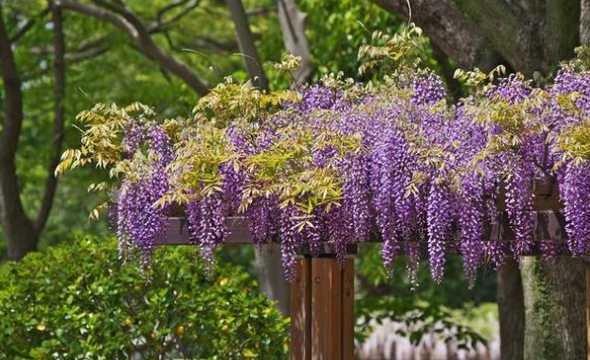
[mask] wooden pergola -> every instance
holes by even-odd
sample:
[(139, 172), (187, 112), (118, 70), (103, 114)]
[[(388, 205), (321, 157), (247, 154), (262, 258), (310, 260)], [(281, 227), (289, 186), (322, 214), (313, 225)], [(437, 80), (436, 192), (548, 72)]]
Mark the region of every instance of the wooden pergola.
[[(291, 336), (290, 359), (295, 360), (354, 360), (354, 256), (356, 252), (356, 246), (349, 247), (344, 262), (337, 261), (333, 245), (324, 243), (319, 254), (315, 256), (303, 253), (297, 258), (295, 279), (291, 284)], [(534, 238), (536, 242), (550, 241), (565, 244), (566, 235), (564, 230), (565, 222), (560, 211), (561, 207), (555, 187), (535, 183), (535, 225)], [(192, 245), (185, 218), (170, 218), (165, 235), (158, 245)], [(232, 217), (227, 219), (227, 226), (231, 233), (224, 244), (243, 245), (252, 245), (253, 241), (249, 232), (246, 219), (242, 217)], [(506, 219), (490, 228), (490, 240), (499, 241), (512, 241), (514, 237)], [(586, 275), (587, 323), (590, 328), (590, 273), (587, 269)], [(589, 330), (587, 347), (590, 360), (590, 332)]]

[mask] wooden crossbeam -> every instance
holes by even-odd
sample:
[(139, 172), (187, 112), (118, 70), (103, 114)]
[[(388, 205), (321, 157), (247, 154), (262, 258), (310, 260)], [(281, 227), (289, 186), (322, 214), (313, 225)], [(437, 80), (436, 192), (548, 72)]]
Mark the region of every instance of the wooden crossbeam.
[[(177, 217), (170, 217), (168, 220), (164, 235), (158, 239), (157, 245), (194, 245), (190, 238), (190, 235), (188, 229), (188, 224), (185, 218)], [(225, 240), (224, 244), (252, 244), (253, 242), (252, 237), (249, 231), (246, 219), (243, 217), (229, 217), (226, 221), (226, 225), (229, 230), (229, 235)]]
[[(535, 242), (553, 242), (560, 245), (562, 252), (566, 252), (565, 241), (566, 237), (565, 228), (565, 220), (560, 211), (550, 210), (539, 210), (535, 212), (534, 224), (535, 230), (533, 234)], [(186, 218), (174, 217), (168, 219), (166, 230), (164, 234), (158, 241), (158, 245), (194, 245), (190, 239)], [(226, 221), (226, 225), (229, 231), (229, 235), (225, 240), (224, 244), (243, 244), (253, 244), (252, 236), (249, 231), (247, 219), (243, 217), (228, 217)], [(492, 241), (501, 241), (510, 242), (514, 241), (514, 234), (506, 218), (505, 216), (497, 223), (493, 224), (489, 230), (488, 238)], [(331, 254), (335, 252), (335, 248), (333, 244), (327, 243), (322, 243), (320, 251), (321, 254)], [(448, 242), (448, 252), (455, 252), (458, 242), (459, 234), (455, 234)], [(367, 240), (367, 242), (380, 242), (379, 237), (375, 236)], [(347, 253), (355, 253), (355, 245), (350, 245)], [(534, 248), (530, 253), (524, 255), (538, 255), (538, 248)]]

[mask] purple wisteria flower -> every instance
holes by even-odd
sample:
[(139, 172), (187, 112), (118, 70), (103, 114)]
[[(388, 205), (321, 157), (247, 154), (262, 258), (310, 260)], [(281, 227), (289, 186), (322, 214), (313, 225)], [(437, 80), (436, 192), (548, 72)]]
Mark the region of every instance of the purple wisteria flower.
[[(284, 104), (282, 110), (247, 124), (237, 121), (220, 131), (223, 147), (198, 151), (198, 164), (211, 172), (199, 177), (199, 166), (190, 169), (195, 175), (181, 193), (190, 199), (184, 209), (192, 242), (199, 246), (201, 257), (212, 264), (215, 250), (229, 236), (225, 220), (230, 216), (245, 216), (255, 245), (278, 240), (281, 244), (281, 255), (286, 278), (293, 280), (296, 258), (302, 250), (318, 256), (327, 243), (334, 248), (338, 259), (343, 260), (350, 245), (375, 238), (382, 240), (382, 260), (390, 268), (400, 254), (410, 256), (409, 274), (414, 286), (416, 268), (422, 254), (426, 254), (433, 279), (442, 280), (447, 252), (457, 251), (462, 257), (466, 276), (472, 282), (480, 266), (500, 267), (508, 258), (517, 258), (538, 251), (548, 260), (565, 251), (564, 247), (554, 241), (535, 241), (535, 182), (549, 180), (557, 185), (566, 223), (567, 251), (577, 256), (590, 255), (590, 159), (562, 149), (563, 137), (572, 126), (584, 126), (590, 111), (590, 74), (566, 69), (559, 72), (552, 86), (537, 90), (519, 75), (510, 75), (470, 97), (449, 106), (444, 82), (434, 73), (417, 73), (413, 79), (397, 85), (394, 81), (364, 88), (334, 87), (318, 84), (300, 88), (301, 102)], [(130, 122), (124, 133), (122, 158), (142, 170), (123, 178), (117, 203), (117, 229), (121, 244), (143, 250), (146, 261), (162, 233), (172, 205), (153, 206), (179, 184), (169, 182), (183, 166), (176, 167), (180, 153), (162, 124)], [(491, 239), (492, 230), (503, 220), (507, 219), (516, 239)]]

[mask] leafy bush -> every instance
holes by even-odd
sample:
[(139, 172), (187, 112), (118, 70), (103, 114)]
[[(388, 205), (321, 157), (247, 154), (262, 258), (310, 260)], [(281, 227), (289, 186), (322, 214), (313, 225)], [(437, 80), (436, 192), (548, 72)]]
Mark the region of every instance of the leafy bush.
[(288, 321), (277, 312), (268, 299), (256, 292), (256, 283), (235, 267), (224, 264), (218, 266), (207, 275), (201, 262), (195, 260), (194, 249), (169, 248), (156, 251), (149, 274), (142, 273), (138, 264), (121, 264), (114, 240), (89, 238), (67, 245), (53, 247), (46, 252), (30, 254), (19, 263), (7, 263), (0, 268), (0, 359), (30, 358), (39, 359), (123, 359), (138, 355), (148, 359), (163, 358), (233, 359), (254, 358), (283, 358), (287, 350), (287, 333)]

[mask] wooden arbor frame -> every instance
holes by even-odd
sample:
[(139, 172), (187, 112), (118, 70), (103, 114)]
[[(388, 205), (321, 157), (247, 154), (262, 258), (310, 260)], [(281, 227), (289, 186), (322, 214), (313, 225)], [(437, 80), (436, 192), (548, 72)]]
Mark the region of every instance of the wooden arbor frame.
[[(356, 252), (356, 245), (347, 250), (348, 255), (342, 263), (337, 260), (333, 247), (327, 243), (322, 246), (319, 256), (313, 257), (302, 253), (297, 259), (295, 280), (291, 283), (291, 343), (290, 356), (292, 360), (354, 360), (354, 256)], [(546, 184), (535, 184), (535, 226), (534, 237), (536, 242), (554, 242), (564, 246), (566, 237), (564, 229), (565, 223), (560, 210), (561, 206), (554, 186)], [(182, 218), (170, 218), (165, 234), (158, 245), (192, 245), (189, 237), (186, 220)], [(227, 218), (227, 226), (231, 232), (225, 244), (253, 244), (245, 218), (239, 217)], [(490, 228), (490, 239), (496, 241), (512, 241), (514, 236), (506, 220)], [(587, 323), (590, 327), (590, 271), (586, 271)], [(587, 345), (588, 360), (590, 360), (590, 328)]]

